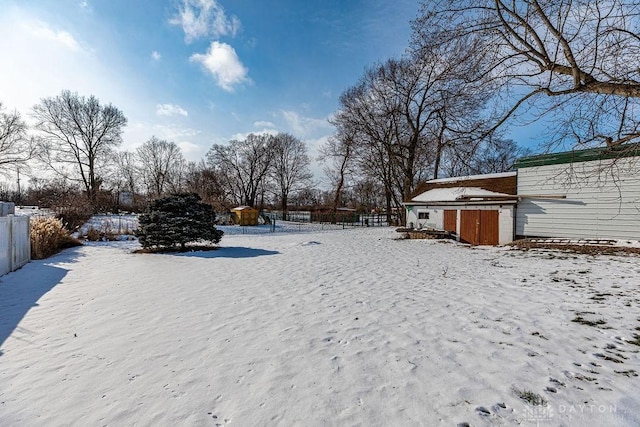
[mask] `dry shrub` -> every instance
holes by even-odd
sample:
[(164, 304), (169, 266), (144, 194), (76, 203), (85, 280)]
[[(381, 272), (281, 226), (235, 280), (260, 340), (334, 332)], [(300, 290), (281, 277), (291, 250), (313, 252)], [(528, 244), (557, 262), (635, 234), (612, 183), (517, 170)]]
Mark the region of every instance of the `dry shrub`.
[(102, 240), (102, 236), (100, 231), (94, 228), (89, 228), (87, 231), (86, 235), (86, 239), (90, 241), (98, 241)]
[(31, 218), (30, 223), (31, 255), (31, 259), (43, 259), (55, 254), (64, 248), (81, 245), (79, 241), (70, 236), (64, 227), (61, 220), (53, 217), (44, 217), (40, 218)]
[[(100, 228), (91, 227), (87, 230), (86, 235), (86, 239), (90, 241), (115, 241), (120, 240), (120, 233), (116, 232), (109, 221), (103, 221), (103, 222)], [(131, 231), (126, 230), (121, 234), (131, 234)]]
[(55, 208), (56, 216), (61, 219), (62, 223), (68, 231), (69, 230), (74, 231), (79, 229), (91, 216), (93, 211), (92, 211), (88, 203), (84, 200), (76, 204), (69, 206)]

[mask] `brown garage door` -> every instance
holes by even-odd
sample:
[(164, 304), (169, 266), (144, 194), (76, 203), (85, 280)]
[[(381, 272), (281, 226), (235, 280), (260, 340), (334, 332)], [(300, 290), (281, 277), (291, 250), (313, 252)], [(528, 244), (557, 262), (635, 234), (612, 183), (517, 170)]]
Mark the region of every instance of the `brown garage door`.
[(460, 236), (461, 240), (476, 245), (497, 245), (499, 242), (499, 233), (498, 210), (461, 210), (461, 225)]
[(455, 210), (445, 210), (444, 213), (444, 230), (449, 231), (455, 233), (457, 232), (457, 211)]
[(480, 210), (480, 236), (479, 240), (481, 245), (499, 245), (499, 219), (498, 221), (499, 214), (497, 210)]

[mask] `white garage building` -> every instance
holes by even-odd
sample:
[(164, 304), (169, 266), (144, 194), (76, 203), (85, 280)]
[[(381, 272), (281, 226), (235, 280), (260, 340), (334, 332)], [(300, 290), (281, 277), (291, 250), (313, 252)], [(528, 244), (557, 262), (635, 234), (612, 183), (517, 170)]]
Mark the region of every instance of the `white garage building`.
[(416, 194), (411, 200), (404, 203), (408, 227), (417, 229), (430, 228), (449, 231), (462, 241), (476, 245), (500, 245), (510, 243), (514, 237), (515, 206), (517, 201), (515, 194), (516, 182), (516, 172), (468, 176), (430, 180), (418, 187)]

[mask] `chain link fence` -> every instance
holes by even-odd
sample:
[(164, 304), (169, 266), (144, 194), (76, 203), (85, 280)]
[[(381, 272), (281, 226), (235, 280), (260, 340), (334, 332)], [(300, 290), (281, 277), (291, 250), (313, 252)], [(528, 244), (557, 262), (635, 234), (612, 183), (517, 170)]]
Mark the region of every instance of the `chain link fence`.
[(260, 214), (260, 224), (256, 226), (234, 226), (220, 225), (216, 226), (228, 235), (235, 234), (256, 234), (302, 232), (348, 229), (360, 227), (382, 227), (393, 226), (398, 217), (393, 214), (391, 224), (388, 220), (386, 214), (366, 214), (351, 212), (321, 213), (306, 211), (291, 211), (284, 215), (279, 211), (265, 211)]

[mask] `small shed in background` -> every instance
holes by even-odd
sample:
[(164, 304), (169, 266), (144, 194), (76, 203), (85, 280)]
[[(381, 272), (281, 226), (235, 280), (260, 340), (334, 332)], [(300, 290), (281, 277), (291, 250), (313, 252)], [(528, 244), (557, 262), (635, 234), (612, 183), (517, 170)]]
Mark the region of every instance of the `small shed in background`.
[(239, 206), (231, 210), (231, 215), (233, 219), (234, 223), (243, 226), (254, 226), (258, 224), (259, 213), (257, 209), (247, 206)]

